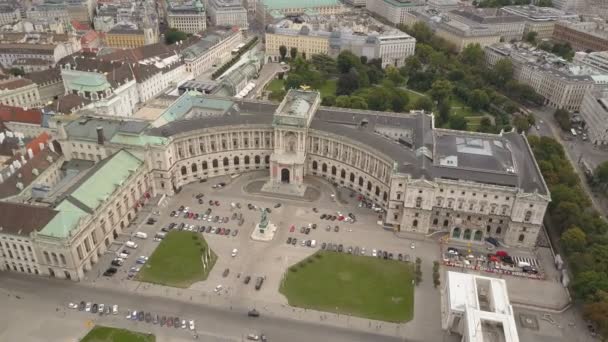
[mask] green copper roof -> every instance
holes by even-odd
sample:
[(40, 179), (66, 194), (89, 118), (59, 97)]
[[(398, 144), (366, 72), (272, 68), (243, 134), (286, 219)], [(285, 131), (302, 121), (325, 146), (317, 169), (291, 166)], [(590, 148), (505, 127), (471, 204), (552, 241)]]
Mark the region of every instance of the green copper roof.
[(416, 2), (407, 0), (384, 0), (384, 2), (388, 3), (393, 6), (398, 7), (405, 7), (420, 6), (420, 4)]
[(326, 7), (331, 6), (335, 6), (341, 3), (337, 0), (262, 0), (265, 6), (270, 10), (275, 9), (298, 8)]
[(100, 162), (93, 167), (85, 178), (74, 185), (69, 194), (55, 209), (60, 212), (38, 234), (65, 238), (69, 236), (70, 232), (78, 226), (78, 221), (95, 210), (115, 192), (130, 176), (134, 172), (139, 169), (144, 162), (126, 150), (121, 150), (112, 156)]
[(85, 211), (65, 199), (54, 209), (60, 212), (37, 234), (64, 238), (69, 236), (70, 231), (76, 226), (80, 219), (88, 215)]
[(78, 89), (84, 91), (92, 91), (96, 92), (98, 91), (102, 91), (110, 87), (110, 85), (105, 78), (101, 75), (84, 75), (79, 77), (72, 81), (71, 81), (73, 89)]
[(153, 125), (157, 127), (161, 126), (167, 123), (182, 119), (190, 112), (193, 107), (201, 108), (224, 113), (230, 109), (234, 103), (229, 100), (210, 98), (203, 97), (201, 93), (196, 91), (189, 91), (184, 93), (181, 97), (168, 107), (162, 115), (157, 119)]

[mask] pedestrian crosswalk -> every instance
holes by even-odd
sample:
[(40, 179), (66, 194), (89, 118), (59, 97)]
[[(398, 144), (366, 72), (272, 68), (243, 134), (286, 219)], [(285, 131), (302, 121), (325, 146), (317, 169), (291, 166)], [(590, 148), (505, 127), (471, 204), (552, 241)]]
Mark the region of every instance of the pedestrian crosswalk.
[(512, 258), (514, 261), (516, 265), (520, 262), (525, 262), (531, 265), (532, 266), (538, 266), (538, 261), (536, 258), (522, 257), (516, 256), (512, 256)]

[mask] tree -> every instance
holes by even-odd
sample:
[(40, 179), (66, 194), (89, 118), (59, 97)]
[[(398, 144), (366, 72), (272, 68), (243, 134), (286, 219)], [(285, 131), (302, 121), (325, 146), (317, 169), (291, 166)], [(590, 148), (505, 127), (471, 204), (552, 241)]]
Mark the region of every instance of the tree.
[(493, 126), (491, 121), (490, 118), (484, 116), (480, 121), (480, 126), (479, 124), (478, 130), (479, 132), (488, 133), (494, 133), (495, 131), (495, 127)]
[(555, 210), (550, 211), (554, 220), (554, 227), (558, 229), (560, 233), (561, 232), (575, 224), (579, 221), (581, 212), (581, 207), (576, 203), (568, 201), (564, 201), (556, 205)]
[(537, 0), (536, 5), (536, 6), (541, 7), (553, 7), (553, 5), (552, 0)]
[(513, 66), (511, 60), (507, 59), (501, 59), (494, 65), (493, 70), (495, 74), (497, 83), (498, 86), (502, 87), (513, 78)]
[(165, 42), (167, 45), (171, 45), (179, 41), (183, 41), (187, 39), (188, 36), (187, 33), (183, 32), (173, 28), (171, 28), (166, 32), (165, 37)]
[(409, 77), (413, 72), (418, 71), (422, 68), (422, 65), (418, 57), (414, 55), (409, 57), (405, 59), (405, 63), (403, 67), (400, 68), (400, 72), (402, 76), (407, 77)]
[(525, 41), (526, 41), (532, 44), (536, 44), (536, 39), (538, 35), (538, 33), (534, 31), (529, 31), (525, 37)]
[(300, 88), (300, 86), (304, 84), (304, 80), (303, 80), (302, 76), (297, 73), (291, 73), (287, 78), (286, 82), (285, 83), (285, 88), (288, 89), (296, 89)]
[(433, 104), (431, 100), (427, 97), (425, 96), (421, 96), (416, 99), (411, 107), (411, 109), (423, 110), (427, 112), (431, 112), (433, 108)]
[(407, 92), (401, 89), (395, 88), (392, 92), (391, 107), (394, 112), (403, 112), (408, 104), (409, 102), (409, 98)]
[(563, 109), (557, 109), (554, 113), (554, 117), (561, 128), (565, 131), (569, 131), (571, 128), (570, 115), (568, 111)]
[(386, 69), (386, 75), (389, 80), (390, 80), (397, 86), (401, 85), (405, 83), (405, 79), (400, 73), (398, 69), (393, 66), (388, 66)]
[(486, 92), (480, 89), (475, 89), (477, 90), (474, 90), (469, 94), (468, 101), (467, 101), (469, 105), (473, 110), (477, 111), (481, 109), (485, 109), (489, 104), (490, 100)]
[(368, 105), (366, 99), (360, 96), (351, 96), (350, 99), (350, 108), (355, 109), (368, 109)]
[(608, 161), (607, 161), (598, 165), (595, 170), (593, 174), (594, 174), (594, 183), (598, 185), (605, 191), (608, 184)]
[(526, 116), (522, 115), (518, 115), (514, 117), (513, 121), (513, 125), (519, 133), (526, 132), (530, 129), (530, 124)]
[(594, 303), (586, 304), (583, 308), (583, 312), (584, 318), (591, 321), (595, 323), (597, 328), (602, 336), (608, 336), (608, 302), (605, 298), (600, 301)]
[(336, 100), (336, 96), (331, 95), (327, 95), (322, 98), (322, 105), (325, 106), (332, 106), (335, 104)]
[(337, 65), (339, 73), (345, 73), (349, 72), (353, 68), (360, 67), (360, 59), (349, 50), (344, 50), (338, 55), (337, 60)]
[(295, 59), (297, 55), (297, 48), (295, 47), (291, 47), (290, 50), (290, 55), (291, 59)]
[(480, 45), (481, 44), (475, 43), (477, 44), (470, 44), (466, 46), (463, 50), (460, 55), (460, 59), (464, 64), (476, 67), (483, 65), (484, 61), (484, 54), (483, 50)]
[(585, 232), (578, 227), (574, 226), (562, 233), (561, 238), (561, 243), (562, 245), (568, 253), (578, 252), (582, 252), (587, 244), (587, 238)]
[(577, 274), (572, 283), (572, 288), (574, 289), (574, 293), (577, 298), (582, 299), (588, 302), (593, 301), (596, 294), (598, 290), (607, 291), (608, 289), (608, 277), (606, 273), (593, 271), (588, 271)]
[(449, 124), (451, 129), (458, 130), (466, 130), (467, 128), (467, 122), (465, 118), (461, 115), (452, 115), (449, 119)]
[(449, 101), (440, 101), (438, 105), (438, 112), (439, 116), (437, 118), (437, 124), (438, 126), (442, 126), (448, 122), (450, 118), (451, 108)]
[(336, 95), (349, 95), (359, 88), (359, 75), (353, 67), (348, 73), (344, 73), (340, 75), (338, 81), (336, 91)]
[(283, 45), (282, 45), (280, 46), (279, 47), (279, 53), (282, 61), (283, 60), (284, 60), (287, 54), (287, 47)]
[(24, 70), (21, 68), (13, 67), (8, 70), (9, 73), (14, 76), (24, 76), (25, 74)]
[(446, 80), (438, 80), (433, 83), (430, 92), (431, 97), (436, 101), (440, 102), (443, 101), (449, 101), (450, 96), (452, 92), (453, 87), (450, 81)]
[(337, 107), (346, 108), (350, 108), (350, 97), (345, 95), (341, 95), (336, 98), (335, 105)]
[(406, 27), (400, 26), (399, 28), (414, 37), (418, 43), (426, 43), (430, 42), (432, 37), (433, 37), (433, 33), (431, 29), (424, 22), (418, 22), (410, 27)]

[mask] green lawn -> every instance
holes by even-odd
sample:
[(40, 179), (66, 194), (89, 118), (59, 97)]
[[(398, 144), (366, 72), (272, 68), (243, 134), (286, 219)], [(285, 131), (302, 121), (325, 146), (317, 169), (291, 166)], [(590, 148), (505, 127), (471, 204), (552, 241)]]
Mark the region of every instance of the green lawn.
[(378, 320), (394, 322), (403, 322), (411, 320), (413, 316), (413, 266), (408, 263), (390, 260), (384, 260), (367, 256), (353, 256), (345, 253), (327, 252), (319, 252), (288, 269), (279, 291), (287, 297), (289, 304), (293, 306), (356, 316)]
[(335, 96), (337, 87), (337, 80), (326, 80), (322, 86), (319, 89), (322, 98), (328, 96)]
[(409, 101), (410, 103), (414, 103), (418, 98), (422, 97), (426, 97), (426, 95), (420, 95), (420, 94), (408, 89), (402, 89), (404, 90), (408, 93)]
[(198, 233), (183, 231), (171, 231), (167, 235), (161, 242), (142, 269), (137, 278), (142, 281), (175, 287), (187, 288), (195, 282), (204, 281), (218, 258), (212, 250), (210, 260), (207, 268), (203, 271), (202, 252), (208, 248), (207, 244), (203, 237)]
[(273, 79), (272, 81), (267, 84), (266, 89), (268, 91), (276, 91), (284, 89), (284, 80), (280, 79)]
[(484, 116), (483, 115), (481, 116), (469, 116), (465, 117), (465, 119), (467, 122), (467, 126), (469, 129), (470, 130), (474, 130), (478, 128), (480, 126), (481, 120)]
[(151, 334), (146, 334), (135, 332), (130, 331), (125, 329), (120, 329), (101, 326), (95, 326), (84, 338), (79, 341), (84, 342), (155, 342), (156, 340), (155, 336)]

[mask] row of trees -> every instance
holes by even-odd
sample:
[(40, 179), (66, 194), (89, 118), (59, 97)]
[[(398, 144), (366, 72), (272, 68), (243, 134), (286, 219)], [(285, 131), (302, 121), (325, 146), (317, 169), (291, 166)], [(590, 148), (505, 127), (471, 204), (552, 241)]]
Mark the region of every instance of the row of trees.
[(608, 224), (592, 206), (590, 200), (580, 185), (580, 179), (567, 159), (562, 145), (554, 139), (547, 137), (530, 136), (529, 141), (541, 171), (550, 190), (552, 199), (547, 212), (551, 235), (559, 237), (559, 245), (565, 254), (568, 266), (573, 275), (572, 288), (574, 297), (584, 303), (584, 314), (586, 318), (595, 322), (599, 330), (604, 336), (608, 336), (608, 235)]
[(253, 45), (257, 43), (258, 37), (254, 35), (254, 38), (247, 43), (246, 43), (244, 47), (239, 50), (237, 54), (226, 63), (219, 68), (213, 73), (211, 78), (214, 80), (225, 72), (237, 62), (243, 54), (247, 52)]
[(547, 40), (538, 41), (537, 38), (538, 35), (537, 32), (531, 31), (524, 37), (527, 42), (531, 44), (535, 45), (539, 48), (546, 51), (557, 55), (571, 62), (575, 54), (575, 52), (571, 45), (567, 42), (563, 43), (555, 42), (551, 42)]

